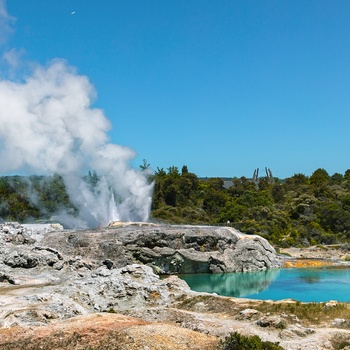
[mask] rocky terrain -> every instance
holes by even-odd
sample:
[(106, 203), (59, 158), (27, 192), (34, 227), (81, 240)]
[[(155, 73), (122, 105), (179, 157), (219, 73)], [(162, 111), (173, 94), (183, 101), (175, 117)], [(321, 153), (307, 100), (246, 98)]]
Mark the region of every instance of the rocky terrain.
[(188, 226), (161, 226), (141, 223), (129, 224), (113, 223), (111, 227), (85, 231), (65, 231), (58, 225), (34, 226), (24, 226), (14, 223), (3, 223), (0, 228), (0, 349), (216, 349), (219, 341), (234, 330), (249, 335), (257, 334), (264, 340), (278, 342), (286, 349), (333, 349), (334, 338), (345, 342), (349, 339), (347, 314), (341, 319), (333, 312), (344, 307), (335, 303), (324, 306), (328, 316), (320, 324), (300, 319), (296, 314), (280, 311), (295, 302), (291, 301), (273, 303), (265, 310), (260, 310), (262, 302), (233, 298), (228, 298), (191, 291), (185, 282), (173, 275), (161, 279), (157, 274), (246, 271), (265, 269), (280, 266), (281, 262), (275, 251), (267, 241), (257, 236), (247, 236), (231, 228)]
[(313, 246), (301, 248), (292, 247), (286, 248), (281, 249), (281, 253), (287, 254), (289, 256), (293, 258), (301, 259), (305, 258), (310, 259), (323, 259), (335, 264), (344, 263), (347, 258), (350, 258), (350, 253), (349, 248), (346, 244), (344, 247), (335, 245), (321, 245), (319, 246)]

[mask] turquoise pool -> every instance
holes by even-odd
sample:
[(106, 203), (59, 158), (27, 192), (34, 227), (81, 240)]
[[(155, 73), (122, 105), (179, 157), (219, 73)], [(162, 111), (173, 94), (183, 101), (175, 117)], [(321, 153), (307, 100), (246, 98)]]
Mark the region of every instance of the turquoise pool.
[(254, 299), (270, 300), (293, 299), (304, 302), (325, 302), (330, 300), (334, 300), (346, 302), (350, 302), (350, 268), (285, 268), (283, 269), (272, 269), (264, 271), (244, 273), (214, 274), (191, 274), (178, 276), (188, 283), (192, 290), (204, 292), (216, 293), (223, 296), (242, 297)]

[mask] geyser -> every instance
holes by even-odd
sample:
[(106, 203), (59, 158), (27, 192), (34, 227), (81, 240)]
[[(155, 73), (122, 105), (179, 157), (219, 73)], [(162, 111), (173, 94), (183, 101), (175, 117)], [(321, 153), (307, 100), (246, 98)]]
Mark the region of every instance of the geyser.
[[(47, 67), (37, 66), (29, 77), (21, 81), (0, 80), (0, 169), (2, 173), (24, 172), (28, 174), (57, 174), (63, 177), (71, 200), (79, 210), (79, 218), (61, 212), (57, 215), (62, 223), (71, 227), (94, 227), (100, 225), (106, 225), (111, 221), (147, 221), (149, 216), (152, 185), (148, 182), (146, 173), (136, 170), (130, 165), (130, 161), (135, 157), (135, 153), (129, 148), (109, 143), (107, 132), (111, 125), (101, 110), (92, 107), (94, 90), (87, 77), (80, 75), (63, 60), (54, 60)], [(90, 168), (97, 172), (99, 180), (93, 188), (82, 178)]]

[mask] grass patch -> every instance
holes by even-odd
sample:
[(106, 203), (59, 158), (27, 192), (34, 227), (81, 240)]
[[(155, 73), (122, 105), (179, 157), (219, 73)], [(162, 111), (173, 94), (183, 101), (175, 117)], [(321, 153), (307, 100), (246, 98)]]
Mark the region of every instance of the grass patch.
[(317, 245), (316, 247), (323, 250), (328, 250), (328, 248), (322, 245)]
[(39, 350), (37, 349), (44, 350), (62, 349), (69, 350), (120, 350), (125, 349), (124, 345), (127, 340), (127, 336), (119, 331), (111, 331), (106, 334), (100, 336), (100, 338), (91, 342), (84, 334), (79, 334), (75, 332), (70, 335), (63, 332), (57, 332), (43, 338), (27, 337), (16, 341), (0, 344), (1, 350)]
[[(209, 295), (201, 295), (187, 298), (185, 296), (178, 300), (177, 308), (190, 311), (196, 311), (196, 307), (197, 303), (205, 303), (205, 313), (222, 313), (233, 317), (238, 316), (242, 310), (249, 308), (257, 310), (262, 314), (279, 316), (285, 314), (291, 322), (296, 322), (296, 318), (301, 322), (307, 325), (331, 324), (335, 318), (341, 319), (350, 320), (350, 304), (346, 303), (303, 303), (296, 301), (282, 302), (255, 301), (251, 300), (244, 302), (228, 298)], [(344, 323), (340, 328), (350, 328), (350, 321)], [(286, 324), (281, 324), (280, 327), (285, 328)]]
[(281, 252), (277, 254), (288, 257), (292, 257), (293, 256), (289, 253), (285, 252)]
[(262, 303), (254, 305), (254, 308), (263, 313), (268, 313), (279, 314), (284, 313), (290, 315), (295, 315), (299, 319), (309, 324), (315, 324), (328, 323), (337, 318), (350, 319), (350, 309), (349, 304), (345, 303), (327, 304), (329, 303), (303, 303), (299, 302), (283, 303), (276, 303), (262, 302)]
[(231, 299), (227, 298), (221, 298), (216, 296), (208, 295), (200, 295), (196, 296), (187, 298), (178, 299), (179, 302), (176, 306), (177, 308), (190, 311), (195, 311), (196, 307), (196, 304), (201, 303), (205, 303), (205, 313), (223, 313), (231, 315), (237, 314), (240, 311), (246, 307), (241, 307)]

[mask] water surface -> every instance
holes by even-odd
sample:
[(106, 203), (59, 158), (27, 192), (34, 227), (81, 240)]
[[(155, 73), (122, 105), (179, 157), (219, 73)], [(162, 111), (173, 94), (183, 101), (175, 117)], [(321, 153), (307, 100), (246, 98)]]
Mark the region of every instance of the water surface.
[(196, 274), (180, 275), (179, 277), (183, 279), (188, 283), (192, 290), (203, 292), (216, 293), (223, 296), (242, 297), (253, 299), (272, 300), (293, 299), (305, 302), (325, 302), (330, 300), (334, 300), (346, 302), (350, 302), (350, 269), (346, 268), (303, 268), (271, 269), (264, 271), (244, 273), (212, 274)]

